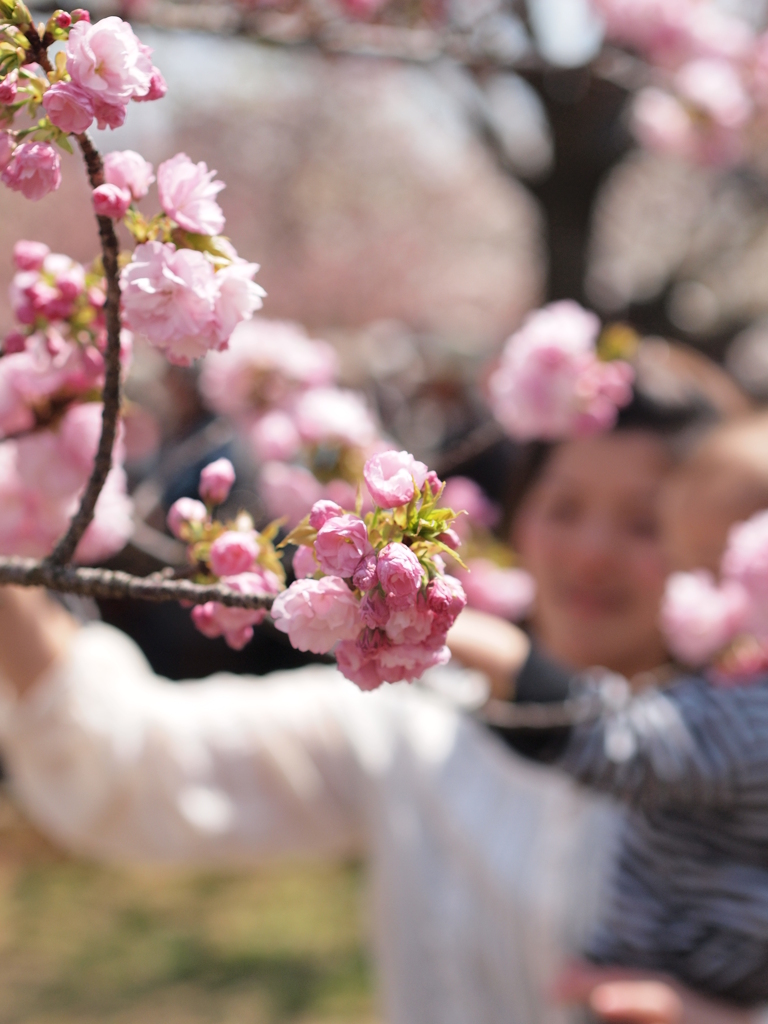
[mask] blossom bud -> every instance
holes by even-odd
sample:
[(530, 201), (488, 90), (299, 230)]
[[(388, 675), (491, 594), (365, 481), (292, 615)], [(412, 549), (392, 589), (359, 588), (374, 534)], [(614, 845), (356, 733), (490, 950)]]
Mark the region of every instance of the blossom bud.
[(41, 242), (26, 240), (20, 240), (14, 244), (13, 253), (13, 259), (17, 268), (22, 271), (36, 271), (41, 268), (45, 259), (50, 253), (49, 247)]
[(0, 83), (0, 104), (12, 104), (16, 99), (18, 87), (18, 71), (14, 70), (3, 79)]
[(334, 575), (346, 578), (352, 576), (361, 559), (370, 549), (366, 526), (363, 520), (353, 515), (346, 514), (330, 518), (319, 529), (315, 543), (315, 554), (322, 570), (328, 575)]
[(448, 529), (439, 535), (437, 539), (453, 551), (457, 551), (459, 549), (461, 542), (460, 537), (454, 529)]
[(357, 566), (352, 576), (353, 585), (358, 589), (362, 591), (368, 591), (372, 589), (378, 581), (377, 568), (377, 557), (375, 552), (373, 551), (366, 553)]
[(419, 589), (423, 576), (423, 570), (417, 556), (403, 543), (390, 543), (379, 553), (378, 576), (390, 607), (400, 609), (408, 606), (414, 599)]
[(227, 458), (221, 458), (206, 466), (200, 474), (199, 491), (201, 498), (209, 505), (220, 505), (227, 499), (236, 476), (232, 463)]
[(13, 330), (4, 338), (2, 350), (4, 355), (8, 355), (19, 352), (25, 351), (26, 347), (26, 336), (19, 331)]
[(89, 11), (85, 9), (76, 9), (71, 12), (71, 21), (73, 25), (79, 22), (85, 22), (90, 23), (91, 19)]
[(425, 482), (425, 486), (428, 486), (432, 492), (432, 494), (436, 496), (440, 491), (443, 486), (443, 482), (439, 478), (436, 472), (432, 470), (427, 475)]
[(93, 205), (97, 215), (119, 220), (124, 217), (131, 202), (131, 195), (129, 191), (112, 184), (106, 183), (94, 189), (92, 193)]
[(318, 501), (313, 505), (309, 515), (309, 524), (311, 528), (319, 531), (328, 520), (335, 517), (344, 516), (344, 511), (339, 505), (332, 501), (325, 499)]
[(174, 502), (167, 515), (167, 525), (174, 536), (183, 540), (187, 540), (187, 524), (205, 522), (208, 514), (205, 505), (194, 499), (183, 497)]
[(69, 28), (73, 21), (72, 15), (64, 10), (59, 10), (54, 12), (53, 19), (57, 27), (63, 29)]
[(248, 533), (239, 531), (225, 531), (211, 544), (209, 562), (214, 575), (221, 577), (235, 575), (252, 570), (259, 553), (260, 547), (253, 532)]

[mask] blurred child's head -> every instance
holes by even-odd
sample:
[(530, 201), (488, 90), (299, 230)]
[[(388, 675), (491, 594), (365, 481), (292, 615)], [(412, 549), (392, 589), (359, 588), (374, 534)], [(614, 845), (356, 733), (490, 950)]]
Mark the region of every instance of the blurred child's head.
[(671, 567), (676, 570), (709, 569), (717, 574), (730, 527), (768, 506), (768, 411), (745, 416), (711, 430), (691, 456), (670, 475), (663, 490), (661, 501), (661, 521), (664, 543)]

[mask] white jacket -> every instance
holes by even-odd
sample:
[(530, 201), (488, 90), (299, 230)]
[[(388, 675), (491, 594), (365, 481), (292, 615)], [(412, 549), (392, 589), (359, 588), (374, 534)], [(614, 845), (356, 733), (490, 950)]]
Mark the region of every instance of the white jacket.
[(213, 865), (256, 863), (275, 858), (362, 853), (369, 859), (374, 905), (375, 941), (386, 1019), (393, 1024), (548, 1024), (565, 1018), (546, 998), (564, 957), (576, 950), (594, 921), (601, 885), (612, 857), (615, 813), (553, 771), (518, 760), (481, 726), (432, 693), (402, 684), (363, 694), (331, 668), (316, 666), (257, 679), (221, 675), (182, 686), (155, 677), (136, 645), (108, 625), (93, 624), (81, 629), (67, 662), (56, 666), (22, 702), (3, 698), (2, 751), (18, 799), (41, 828), (70, 849), (98, 858)]

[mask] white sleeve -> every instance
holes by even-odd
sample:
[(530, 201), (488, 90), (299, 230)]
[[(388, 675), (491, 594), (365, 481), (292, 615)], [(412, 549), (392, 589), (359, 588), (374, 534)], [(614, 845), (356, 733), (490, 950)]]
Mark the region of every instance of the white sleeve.
[(180, 686), (156, 677), (135, 644), (119, 631), (99, 623), (81, 628), (66, 661), (52, 669), (23, 700), (4, 702), (1, 731), (3, 758), (15, 793), (31, 818), (51, 836), (76, 851), (106, 859), (234, 864), (286, 854), (338, 854), (359, 850), (363, 841), (363, 772), (344, 726), (346, 706), (362, 697), (331, 668), (316, 666), (259, 679), (222, 676)]

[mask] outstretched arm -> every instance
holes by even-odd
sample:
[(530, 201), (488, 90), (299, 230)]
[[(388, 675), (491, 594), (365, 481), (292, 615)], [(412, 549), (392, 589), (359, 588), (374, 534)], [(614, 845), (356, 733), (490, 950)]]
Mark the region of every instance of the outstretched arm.
[(52, 666), (66, 657), (70, 645), (79, 628), (77, 621), (58, 603), (52, 600), (43, 589), (0, 586), (0, 673), (19, 695), (26, 693)]

